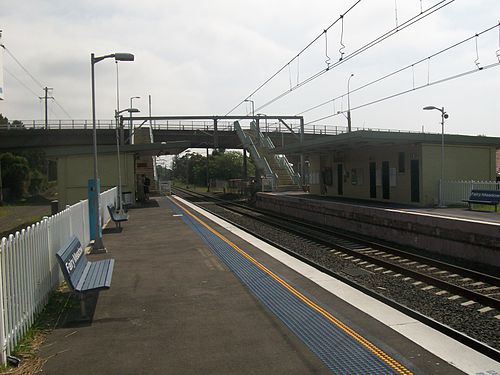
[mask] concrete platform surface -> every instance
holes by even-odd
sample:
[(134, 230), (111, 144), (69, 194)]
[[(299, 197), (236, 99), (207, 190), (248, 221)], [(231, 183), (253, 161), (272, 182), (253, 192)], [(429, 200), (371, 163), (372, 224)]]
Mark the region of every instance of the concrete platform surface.
[[(46, 361), (42, 372), (49, 374), (322, 374), (331, 373), (317, 357), (278, 319), (273, 315), (251, 294), (198, 236), (169, 207), (164, 197), (147, 207), (130, 210), (130, 220), (124, 224), (120, 234), (110, 230), (103, 238), (109, 254), (88, 256), (92, 259), (112, 257), (116, 260), (111, 289), (100, 293), (96, 301), (89, 297), (88, 306), (94, 307), (91, 322), (78, 322), (79, 306), (72, 306), (42, 347), (41, 355)], [(228, 238), (340, 319), (415, 373), (440, 374), (459, 374), (458, 370), (383, 324), (358, 310), (235, 235), (212, 223), (213, 227), (222, 232)]]

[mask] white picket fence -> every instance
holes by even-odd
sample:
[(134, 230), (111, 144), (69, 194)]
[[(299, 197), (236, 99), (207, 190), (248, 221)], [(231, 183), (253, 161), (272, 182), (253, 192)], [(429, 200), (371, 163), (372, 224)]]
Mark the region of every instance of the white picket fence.
[(455, 204), (468, 205), (462, 201), (468, 199), (473, 189), (490, 190), (500, 190), (500, 182), (488, 181), (442, 181), (443, 195), (443, 200), (445, 205), (457, 205)]
[[(84, 200), (67, 208), (60, 212), (9, 236), (1, 239), (0, 246), (0, 364), (6, 364), (6, 360), (16, 345), (31, 326), (38, 313), (46, 306), (49, 294), (59, 286), (61, 281), (60, 271), (55, 256), (56, 252), (67, 242), (72, 235), (76, 235), (82, 244), (87, 244), (90, 240), (88, 212), (88, 201)], [(101, 193), (100, 198), (100, 212), (103, 223), (107, 223), (110, 217), (106, 205), (111, 204), (116, 205), (117, 189), (116, 187)]]

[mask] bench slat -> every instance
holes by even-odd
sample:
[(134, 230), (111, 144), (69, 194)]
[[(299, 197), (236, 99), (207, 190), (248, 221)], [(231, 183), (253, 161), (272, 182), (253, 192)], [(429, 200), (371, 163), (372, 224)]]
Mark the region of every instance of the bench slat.
[(106, 260), (102, 260), (91, 264), (87, 275), (82, 286), (82, 291), (98, 290), (103, 289), (108, 289), (111, 284), (112, 273), (114, 264), (114, 259), (108, 259)]

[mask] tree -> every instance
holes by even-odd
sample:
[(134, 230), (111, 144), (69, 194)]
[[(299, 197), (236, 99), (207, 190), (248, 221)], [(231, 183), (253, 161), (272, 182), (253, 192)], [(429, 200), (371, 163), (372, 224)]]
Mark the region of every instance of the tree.
[[(194, 184), (200, 186), (206, 186), (207, 180), (207, 157), (197, 153), (187, 153), (180, 157), (178, 156), (174, 157), (172, 171), (173, 178), (188, 184)], [(214, 179), (228, 180), (242, 178), (242, 173), (243, 157), (241, 153), (237, 151), (226, 151), (223, 149), (218, 149), (208, 156), (208, 176), (209, 180)], [(254, 173), (253, 165), (249, 158), (248, 163), (249, 173), (250, 175)]]
[[(7, 117), (4, 117), (1, 113), (0, 115), (0, 125), (8, 125), (9, 123), (9, 121)], [(11, 124), (12, 126), (17, 127), (24, 127), (24, 124), (19, 120), (13, 120)]]
[(1, 170), (2, 176), (2, 186), (10, 190), (10, 196), (13, 198), (20, 198), (25, 194), (30, 181), (30, 168), (27, 159), (21, 156), (17, 156), (10, 153), (5, 153), (0, 155), (0, 162), (2, 166)]
[(171, 180), (172, 178), (172, 170), (167, 168), (167, 167), (158, 164), (156, 167), (157, 173), (157, 174), (159, 181), (164, 181)]

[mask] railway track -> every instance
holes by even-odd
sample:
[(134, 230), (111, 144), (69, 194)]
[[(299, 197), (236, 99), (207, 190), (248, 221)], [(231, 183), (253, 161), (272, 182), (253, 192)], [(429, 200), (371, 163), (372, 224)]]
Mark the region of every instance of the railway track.
[[(274, 231), (269, 240), (268, 235), (255, 233), (259, 237), (331, 275), (338, 278), (363, 291), (401, 310), (401, 305), (413, 304), (411, 300), (401, 303), (398, 296), (384, 289), (394, 289), (378, 285), (383, 283), (379, 279), (391, 279), (411, 292), (402, 292), (406, 299), (417, 298), (421, 295), (428, 295), (422, 299), (432, 302), (447, 300), (445, 306), (452, 306), (453, 314), (459, 315), (462, 310), (466, 312), (474, 309), (476, 316), (464, 320), (469, 322), (479, 317), (500, 327), (500, 279), (496, 277), (412, 253), (400, 248), (372, 241), (369, 239), (290, 219), (232, 202), (217, 200), (213, 197), (178, 188), (179, 195), (189, 197), (205, 209), (251, 232), (259, 226), (268, 228), (267, 231)], [(429, 307), (404, 306), (406, 313), (420, 320), (427, 318), (426, 323), (471, 346), (497, 360), (500, 358), (498, 338), (486, 339), (487, 343), (482, 343), (481, 336), (476, 340), (449, 327), (450, 321), (445, 322), (446, 328), (433, 317), (425, 316)], [(357, 284), (372, 278), (376, 279), (372, 286)], [(260, 224), (256, 225), (240, 225), (246, 219)], [(297, 245), (300, 241), (308, 251), (297, 251)], [(432, 306), (432, 310), (437, 310), (438, 306)], [(494, 328), (490, 325), (483, 330)], [(275, 239), (284, 238), (284, 242)]]

